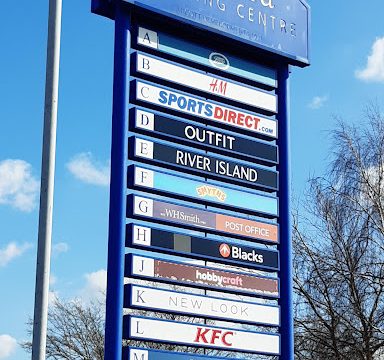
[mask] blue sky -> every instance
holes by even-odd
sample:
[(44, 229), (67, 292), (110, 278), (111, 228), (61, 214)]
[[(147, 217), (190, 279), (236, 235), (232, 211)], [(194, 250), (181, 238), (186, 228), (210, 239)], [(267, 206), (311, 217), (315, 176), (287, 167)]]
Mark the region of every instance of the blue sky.
[[(63, 298), (82, 297), (86, 300), (94, 296), (105, 282), (109, 194), (108, 185), (111, 121), (113, 42), (113, 21), (91, 14), (89, 1), (64, 0), (63, 9), (56, 173), (51, 292)], [(0, 15), (0, 43), (2, 48), (0, 60), (0, 282), (2, 290), (0, 297), (0, 359), (24, 360), (30, 358), (16, 343), (27, 338), (25, 323), (33, 313), (38, 211), (38, 199), (42, 135), (48, 2), (20, 0), (16, 2), (4, 1)], [(312, 13), (311, 67), (304, 69), (293, 69), (291, 81), (292, 159), (292, 185), (296, 195), (303, 194), (309, 175), (321, 175), (328, 160), (330, 146), (328, 132), (335, 127), (334, 114), (352, 123), (360, 124), (364, 107), (369, 101), (376, 100), (382, 104), (384, 84), (384, 30), (381, 19), (384, 8), (382, 0), (364, 1), (311, 1)]]

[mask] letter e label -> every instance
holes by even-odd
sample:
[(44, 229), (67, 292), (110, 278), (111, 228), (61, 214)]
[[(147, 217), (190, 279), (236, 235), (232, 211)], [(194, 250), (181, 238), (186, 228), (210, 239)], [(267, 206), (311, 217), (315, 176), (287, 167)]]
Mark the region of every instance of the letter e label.
[(153, 152), (154, 146), (153, 142), (137, 138), (135, 138), (135, 155), (142, 158), (153, 159)]

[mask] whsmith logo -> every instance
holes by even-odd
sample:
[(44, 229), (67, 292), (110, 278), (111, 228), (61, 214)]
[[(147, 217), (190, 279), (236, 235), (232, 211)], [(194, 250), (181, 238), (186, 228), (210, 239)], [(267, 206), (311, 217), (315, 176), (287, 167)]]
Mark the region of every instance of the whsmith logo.
[(197, 194), (201, 197), (213, 197), (222, 202), (225, 202), (227, 196), (225, 192), (218, 188), (213, 186), (204, 185), (196, 188)]
[(228, 58), (222, 54), (214, 52), (209, 55), (209, 60), (212, 66), (222, 70), (227, 70), (230, 66), (230, 64)]
[(259, 254), (254, 250), (250, 252), (244, 251), (241, 247), (233, 246), (232, 247), (227, 244), (224, 243), (220, 245), (219, 250), (221, 256), (225, 258), (230, 258), (240, 260), (262, 264), (264, 262), (263, 255)]

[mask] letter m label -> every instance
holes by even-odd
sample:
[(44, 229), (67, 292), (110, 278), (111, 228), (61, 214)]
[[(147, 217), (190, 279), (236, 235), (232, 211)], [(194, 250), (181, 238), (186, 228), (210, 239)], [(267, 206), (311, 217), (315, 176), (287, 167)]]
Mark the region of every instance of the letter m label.
[(144, 350), (134, 349), (130, 349), (130, 353), (129, 360), (148, 360), (148, 351)]

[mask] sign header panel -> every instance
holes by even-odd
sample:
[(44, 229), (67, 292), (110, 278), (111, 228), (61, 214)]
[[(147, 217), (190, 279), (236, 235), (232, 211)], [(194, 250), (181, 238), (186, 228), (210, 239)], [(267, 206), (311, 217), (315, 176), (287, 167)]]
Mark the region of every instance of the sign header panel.
[(146, 135), (153, 136), (167, 140), (177, 141), (190, 146), (203, 148), (218, 152), (222, 152), (228, 156), (232, 156), (249, 160), (250, 157), (262, 163), (275, 164), (278, 162), (278, 146), (267, 142), (258, 141), (258, 139), (243, 136), (233, 132), (229, 132), (209, 126), (202, 126), (190, 121), (187, 122), (181, 119), (137, 108), (132, 108), (129, 120), (130, 130), (134, 132), (144, 133)]
[(280, 55), (289, 58), (302, 65), (309, 65), (308, 39), (310, 10), (308, 5), (302, 0), (236, 0), (228, 1), (220, 0), (216, 1), (196, 0), (124, 0), (124, 1), (188, 23), (206, 30), (214, 31), (218, 33)]
[(204, 324), (198, 324), (184, 323), (143, 317), (127, 316), (125, 322), (124, 329), (128, 339), (138, 339), (158, 342), (173, 343), (185, 345), (249, 352), (272, 355), (279, 355), (280, 351), (280, 336), (276, 334), (266, 333), (259, 333), (236, 329), (208, 326)]
[(168, 202), (162, 201), (140, 196), (128, 196), (130, 200), (127, 209), (127, 215), (146, 220), (150, 219), (165, 223), (175, 224), (187, 227), (202, 229), (206, 231), (217, 232), (241, 237), (245, 237), (275, 244), (279, 243), (278, 229), (278, 225), (274, 224), (251, 220), (244, 218), (206, 210), (194, 207), (180, 205)]
[(279, 261), (278, 252), (271, 249), (257, 247), (204, 237), (192, 236), (139, 225), (129, 224), (126, 245), (147, 250), (174, 254), (179, 256), (182, 255), (204, 260), (207, 260), (229, 264), (229, 265), (256, 268), (275, 271), (279, 270)]
[(224, 321), (230, 321), (255, 324), (261, 324), (271, 326), (280, 326), (279, 307), (268, 305), (241, 301), (203, 295), (199, 295), (136, 285), (126, 285), (126, 299), (128, 299), (126, 306), (144, 310), (161, 311), (208, 318), (212, 318)]
[(163, 282), (181, 284), (188, 286), (213, 289), (230, 292), (250, 294), (271, 298), (275, 298), (279, 297), (279, 281), (274, 278), (266, 277), (250, 274), (191, 264), (184, 262), (170, 261), (149, 257), (130, 254), (127, 257), (126, 276)]

